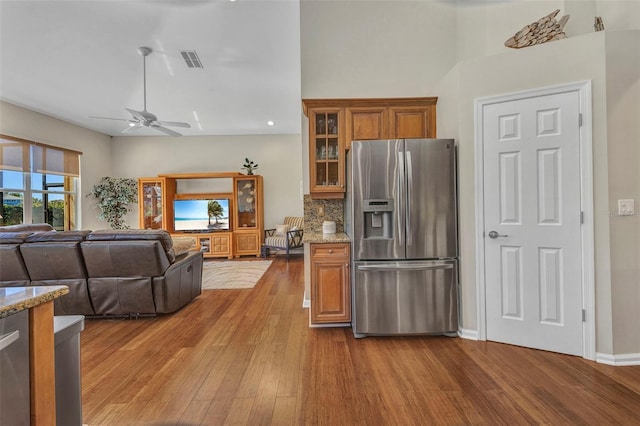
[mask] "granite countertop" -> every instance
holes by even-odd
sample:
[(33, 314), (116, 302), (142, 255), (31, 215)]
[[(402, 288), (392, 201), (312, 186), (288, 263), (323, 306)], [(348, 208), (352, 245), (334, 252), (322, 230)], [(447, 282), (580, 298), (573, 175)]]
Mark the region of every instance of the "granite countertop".
[(0, 288), (0, 318), (4, 318), (23, 310), (31, 308), (68, 293), (69, 291), (68, 286), (46, 286), (24, 287), (4, 287)]
[(327, 234), (320, 232), (316, 232), (304, 230), (303, 243), (347, 243), (351, 241), (347, 234), (341, 232), (333, 234)]

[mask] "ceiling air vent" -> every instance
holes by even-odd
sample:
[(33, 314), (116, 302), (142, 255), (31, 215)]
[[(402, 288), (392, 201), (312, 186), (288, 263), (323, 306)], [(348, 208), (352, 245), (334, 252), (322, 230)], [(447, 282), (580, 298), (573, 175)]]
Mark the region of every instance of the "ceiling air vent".
[(189, 68), (203, 68), (202, 64), (195, 50), (182, 50), (184, 51), (180, 51), (180, 53), (186, 64)]

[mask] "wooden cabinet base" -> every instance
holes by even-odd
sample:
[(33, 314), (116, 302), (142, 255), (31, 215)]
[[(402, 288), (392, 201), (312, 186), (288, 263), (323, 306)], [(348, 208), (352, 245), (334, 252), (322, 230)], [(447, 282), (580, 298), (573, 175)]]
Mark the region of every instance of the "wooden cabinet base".
[(235, 231), (233, 235), (234, 235), (234, 254), (238, 257), (242, 255), (251, 255), (260, 256), (260, 243), (261, 239), (259, 234), (255, 231)]
[(196, 239), (197, 249), (200, 250), (205, 258), (226, 257), (230, 259), (233, 258), (232, 236), (232, 232), (216, 232), (218, 233), (198, 234), (180, 234), (180, 236), (195, 236)]
[(312, 324), (347, 323), (351, 322), (351, 296), (350, 273), (350, 245), (346, 243), (337, 243), (335, 244), (311, 244), (311, 307), (310, 312)]

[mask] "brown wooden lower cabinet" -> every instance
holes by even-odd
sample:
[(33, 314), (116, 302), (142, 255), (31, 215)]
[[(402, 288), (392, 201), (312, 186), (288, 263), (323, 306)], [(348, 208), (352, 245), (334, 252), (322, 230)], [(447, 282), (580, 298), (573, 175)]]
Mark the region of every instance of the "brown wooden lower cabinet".
[[(204, 258), (215, 257), (226, 257), (230, 259), (233, 257), (232, 242), (231, 238), (232, 234), (231, 232), (221, 232), (219, 233), (199, 234), (195, 237), (197, 242), (197, 247), (203, 254)], [(194, 234), (180, 234), (180, 236), (190, 236)]]
[(346, 323), (351, 322), (351, 296), (350, 273), (350, 243), (337, 243), (327, 244), (310, 244), (311, 258), (311, 324)]
[(253, 255), (260, 256), (260, 243), (261, 239), (259, 233), (256, 231), (249, 231), (245, 232), (241, 231), (234, 231), (233, 235), (234, 239), (234, 253), (236, 257), (242, 255)]

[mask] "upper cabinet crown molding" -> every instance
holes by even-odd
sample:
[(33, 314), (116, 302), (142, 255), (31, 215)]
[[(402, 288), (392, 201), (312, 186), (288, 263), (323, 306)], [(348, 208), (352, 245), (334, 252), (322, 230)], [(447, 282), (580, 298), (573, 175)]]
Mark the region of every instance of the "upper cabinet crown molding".
[(436, 105), (438, 97), (411, 97), (407, 98), (351, 98), (329, 99), (302, 99), (303, 108), (303, 112), (308, 118), (308, 110), (311, 108), (335, 108), (358, 107), (368, 107), (415, 106), (421, 106)]

